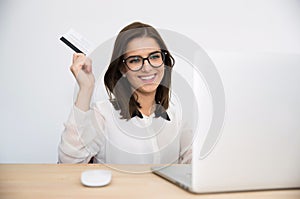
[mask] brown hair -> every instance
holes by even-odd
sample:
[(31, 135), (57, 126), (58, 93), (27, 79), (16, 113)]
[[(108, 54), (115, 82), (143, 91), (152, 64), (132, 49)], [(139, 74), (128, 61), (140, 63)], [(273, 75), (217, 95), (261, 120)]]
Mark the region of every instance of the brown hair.
[(104, 79), (105, 86), (111, 101), (114, 106), (116, 110), (121, 110), (120, 114), (122, 119), (130, 119), (134, 115), (138, 115), (138, 108), (141, 108), (140, 104), (137, 101), (137, 95), (134, 93), (132, 93), (131, 86), (127, 79), (123, 77), (121, 71), (123, 71), (125, 66), (123, 62), (124, 56), (128, 43), (132, 40), (136, 38), (147, 37), (153, 38), (158, 44), (165, 55), (165, 59), (164, 63), (165, 71), (164, 76), (160, 84), (157, 88), (155, 96), (155, 102), (161, 106), (157, 106), (161, 110), (156, 110), (156, 112), (161, 113), (168, 109), (169, 105), (171, 78), (171, 74), (172, 68), (174, 64), (174, 59), (169, 52), (164, 42), (159, 34), (156, 29), (149, 25), (138, 22), (135, 22), (130, 24), (121, 30), (117, 37), (115, 41), (114, 47), (110, 64), (105, 74)]

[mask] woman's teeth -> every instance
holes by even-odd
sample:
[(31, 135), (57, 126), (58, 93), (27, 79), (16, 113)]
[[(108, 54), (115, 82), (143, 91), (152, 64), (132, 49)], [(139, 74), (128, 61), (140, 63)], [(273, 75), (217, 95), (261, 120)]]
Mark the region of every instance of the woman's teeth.
[(154, 78), (155, 76), (155, 74), (148, 76), (141, 76), (139, 77), (143, 80), (149, 80)]

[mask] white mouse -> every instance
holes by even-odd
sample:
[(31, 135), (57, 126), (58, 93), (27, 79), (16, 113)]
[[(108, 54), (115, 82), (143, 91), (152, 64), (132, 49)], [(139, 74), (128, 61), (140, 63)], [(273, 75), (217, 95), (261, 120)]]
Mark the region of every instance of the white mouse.
[(81, 178), (81, 183), (86, 186), (96, 187), (100, 186), (104, 186), (110, 183), (111, 181), (112, 176), (112, 172), (109, 170), (87, 170), (83, 172), (82, 171)]

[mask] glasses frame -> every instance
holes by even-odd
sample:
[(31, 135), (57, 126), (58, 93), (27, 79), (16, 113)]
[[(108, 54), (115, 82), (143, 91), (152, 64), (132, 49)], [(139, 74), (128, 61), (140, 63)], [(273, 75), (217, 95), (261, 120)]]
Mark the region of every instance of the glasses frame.
[[(147, 60), (150, 66), (154, 68), (158, 68), (162, 66), (163, 64), (164, 66), (165, 57), (166, 59), (167, 52), (163, 51), (154, 51), (156, 52), (151, 52), (148, 56), (148, 57), (144, 58), (143, 57), (138, 55), (136, 56), (130, 56), (122, 60), (124, 64), (125, 64), (128, 69), (134, 72), (140, 71), (144, 66), (145, 59), (146, 60)], [(131, 58), (134, 57), (140, 57), (142, 60), (142, 65), (140, 66), (141, 67), (135, 70), (132, 69), (127, 65), (126, 60), (129, 60), (127, 59)], [(148, 60), (150, 59), (148, 58), (152, 55), (156, 53), (160, 53), (162, 57), (162, 64), (158, 66), (154, 66), (150, 63), (152, 62)]]

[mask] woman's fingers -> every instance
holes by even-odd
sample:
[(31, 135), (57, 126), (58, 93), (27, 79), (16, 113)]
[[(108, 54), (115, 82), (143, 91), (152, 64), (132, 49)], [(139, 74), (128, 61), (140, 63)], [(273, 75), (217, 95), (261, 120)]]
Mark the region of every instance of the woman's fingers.
[(83, 60), (82, 56), (78, 53), (74, 53), (73, 56), (73, 62), (70, 68), (71, 71), (75, 77), (75, 78), (77, 77), (79, 72), (82, 68), (84, 64), (83, 65)]
[(83, 72), (90, 73), (92, 72), (92, 62), (90, 58), (86, 58), (84, 64), (83, 68), (81, 68), (85, 71)]
[(94, 85), (95, 80), (92, 72), (92, 63), (91, 59), (85, 56), (84, 54), (80, 53), (76, 53), (74, 54), (73, 55), (73, 62), (70, 68), (70, 69), (72, 72), (80, 87), (81, 88), (92, 88)]
[(92, 63), (91, 59), (86, 57), (84, 54), (80, 53), (74, 53), (73, 56), (73, 62), (70, 68), (70, 69), (75, 77), (77, 77), (79, 73), (80, 70), (82, 70), (86, 73), (90, 73), (92, 70)]

